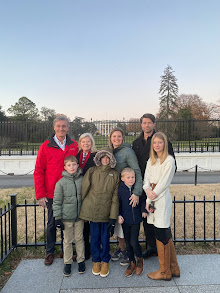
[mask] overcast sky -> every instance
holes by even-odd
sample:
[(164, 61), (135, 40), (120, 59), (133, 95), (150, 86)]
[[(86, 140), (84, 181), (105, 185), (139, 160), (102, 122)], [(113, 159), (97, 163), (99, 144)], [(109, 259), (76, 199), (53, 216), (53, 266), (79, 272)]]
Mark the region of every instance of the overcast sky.
[(65, 114), (72, 118), (79, 116), (89, 119), (124, 119), (140, 117), (145, 112), (157, 113), (159, 109), (159, 97), (160, 77), (168, 63), (175, 71), (175, 75), (178, 80), (179, 93), (190, 94), (197, 94), (206, 102), (217, 102), (220, 97), (220, 0), (212, 0), (84, 0), (1, 0), (0, 5), (0, 103), (5, 111), (22, 96), (26, 96), (34, 102), (39, 109), (44, 106)]

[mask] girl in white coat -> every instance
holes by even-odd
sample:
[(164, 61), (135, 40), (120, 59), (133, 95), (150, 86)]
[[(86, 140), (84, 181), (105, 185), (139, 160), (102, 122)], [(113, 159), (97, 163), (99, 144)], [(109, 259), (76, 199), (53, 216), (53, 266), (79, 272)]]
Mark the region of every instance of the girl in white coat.
[(174, 244), (173, 244), (170, 226), (170, 221), (172, 210), (172, 199), (169, 190), (169, 185), (170, 185), (175, 172), (175, 162), (173, 157), (168, 154), (168, 145), (167, 138), (164, 133), (160, 132), (154, 133), (151, 143), (150, 158), (147, 163), (144, 180), (144, 184), (143, 188), (147, 194), (146, 209), (149, 213), (147, 217), (147, 222), (154, 225), (156, 238), (156, 242), (160, 267), (158, 271), (148, 274), (148, 278), (159, 280), (171, 280), (171, 276), (180, 277), (180, 271), (178, 266)]

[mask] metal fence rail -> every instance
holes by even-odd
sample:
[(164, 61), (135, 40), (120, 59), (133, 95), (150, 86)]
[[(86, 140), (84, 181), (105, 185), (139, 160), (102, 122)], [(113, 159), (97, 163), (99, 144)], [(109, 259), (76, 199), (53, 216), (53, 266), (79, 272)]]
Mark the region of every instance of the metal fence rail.
[[(168, 139), (172, 142), (175, 152), (220, 152), (220, 120), (156, 120), (156, 131), (163, 131), (168, 137)], [(36, 155), (40, 146), (53, 132), (52, 122), (32, 121), (4, 121), (0, 123), (0, 155)], [(119, 127), (123, 129), (125, 133), (125, 142), (133, 143), (131, 142), (139, 136), (141, 130), (140, 122), (136, 119), (135, 121), (117, 121), (113, 120), (97, 121), (90, 121), (70, 122), (69, 136), (77, 140), (82, 133), (91, 132), (94, 136), (96, 145), (98, 149), (108, 145), (108, 137), (111, 130), (115, 127)]]
[[(193, 200), (185, 200), (176, 200), (174, 196), (173, 205), (173, 216), (171, 225), (173, 232), (173, 238), (174, 242), (187, 243), (191, 242), (195, 243), (204, 242), (204, 243), (211, 242), (215, 243), (220, 241), (220, 229), (216, 226), (219, 225), (219, 219), (217, 222), (216, 212), (219, 208), (220, 200), (216, 200), (215, 195), (213, 200), (206, 200), (205, 195), (203, 200), (196, 200), (195, 195)], [(33, 204), (27, 204), (26, 199), (24, 204), (16, 204), (16, 194), (11, 194), (11, 203), (4, 207), (4, 209), (0, 208), (0, 228), (1, 232), (0, 239), (0, 265), (12, 251), (14, 249), (18, 247), (46, 246), (46, 213), (43, 209), (43, 241), (39, 241), (37, 234), (37, 223), (38, 219), (36, 210), (38, 208), (42, 210), (35, 201)], [(24, 213), (25, 241), (20, 243), (18, 240), (18, 227), (20, 219), (17, 215), (18, 209), (22, 208), (26, 209)], [(28, 239), (28, 210), (30, 207), (34, 207), (34, 233), (33, 231), (34, 241), (30, 242)], [(206, 211), (206, 204), (211, 204), (213, 213), (211, 216), (213, 220), (213, 229), (211, 234), (208, 238), (206, 228), (208, 215)], [(198, 222), (199, 226), (203, 225), (203, 237), (197, 237), (197, 220)], [(186, 205), (193, 205), (193, 214), (191, 219), (187, 214)], [(203, 215), (202, 221), (197, 219), (197, 214), (195, 213), (199, 210), (199, 216)], [(187, 227), (191, 226), (191, 220), (193, 220), (193, 230), (190, 232)], [(176, 211), (179, 207), (183, 207), (180, 220), (180, 212)], [(181, 224), (181, 228), (177, 221), (177, 219)], [(62, 243), (58, 242), (55, 244), (59, 245)]]

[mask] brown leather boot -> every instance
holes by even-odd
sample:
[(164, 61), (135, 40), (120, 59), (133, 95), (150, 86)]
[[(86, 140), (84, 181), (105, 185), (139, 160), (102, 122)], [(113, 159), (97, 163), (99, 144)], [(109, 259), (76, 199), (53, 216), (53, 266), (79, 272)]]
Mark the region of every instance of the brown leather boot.
[(169, 243), (165, 245), (161, 242), (157, 240), (156, 241), (158, 254), (158, 258), (160, 266), (159, 270), (148, 274), (148, 277), (155, 280), (167, 280), (167, 281), (171, 280), (172, 274), (171, 275), (170, 264), (170, 243), (168, 242)]
[(126, 270), (124, 274), (127, 278), (128, 277), (132, 276), (132, 275), (134, 272), (136, 268), (136, 264), (135, 261), (130, 261), (129, 265)]
[(169, 242), (170, 244), (170, 264), (171, 272), (173, 277), (180, 277), (180, 270), (177, 260), (175, 248), (174, 244), (172, 239), (171, 238)]
[(141, 275), (141, 274), (143, 271), (143, 258), (137, 258), (136, 271), (136, 275)]

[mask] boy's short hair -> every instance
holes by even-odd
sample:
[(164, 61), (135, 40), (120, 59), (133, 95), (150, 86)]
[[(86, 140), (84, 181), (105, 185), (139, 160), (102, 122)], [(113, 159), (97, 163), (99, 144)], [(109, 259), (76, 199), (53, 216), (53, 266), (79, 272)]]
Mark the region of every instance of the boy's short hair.
[(78, 159), (74, 156), (69, 156), (65, 158), (64, 160), (64, 164), (65, 166), (68, 161), (72, 162), (76, 162), (78, 165)]
[(122, 177), (127, 173), (134, 173), (135, 175), (135, 171), (131, 168), (127, 167), (123, 169), (121, 173), (121, 177)]

